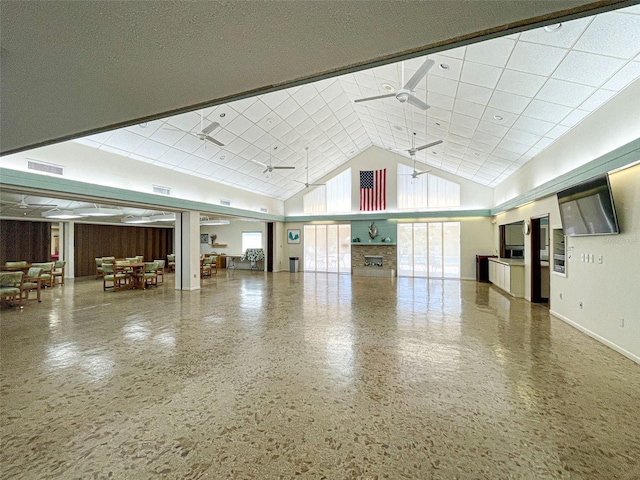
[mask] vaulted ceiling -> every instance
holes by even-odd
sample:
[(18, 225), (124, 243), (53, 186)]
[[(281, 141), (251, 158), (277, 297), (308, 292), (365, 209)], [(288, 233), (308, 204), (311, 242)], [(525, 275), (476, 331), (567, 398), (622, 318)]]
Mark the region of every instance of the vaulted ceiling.
[[(404, 149), (403, 155), (410, 157), (406, 149), (442, 139), (443, 143), (416, 153), (417, 160), (484, 185), (494, 187), (588, 116), (594, 115), (602, 104), (640, 77), (640, 7), (635, 6), (590, 17), (582, 18), (420, 57), (265, 94), (75, 140), (93, 147), (106, 150), (138, 160), (284, 200), (302, 189), (307, 180), (306, 157), (309, 146), (309, 181), (315, 181), (372, 145), (386, 149)], [(431, 106), (427, 111), (399, 101), (394, 97), (355, 103), (356, 99), (396, 92), (428, 58), (436, 63), (414, 89), (417, 98)], [(197, 137), (196, 133), (215, 122), (219, 125), (209, 135), (222, 146)], [(296, 167), (265, 172), (266, 165)]]

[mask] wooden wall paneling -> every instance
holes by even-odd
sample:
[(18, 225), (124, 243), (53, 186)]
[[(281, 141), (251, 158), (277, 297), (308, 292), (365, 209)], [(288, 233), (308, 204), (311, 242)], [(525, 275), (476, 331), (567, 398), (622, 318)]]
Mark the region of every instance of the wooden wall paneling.
[(4, 264), (7, 261), (16, 261), (25, 260), (29, 262), (43, 262), (50, 261), (51, 243), (51, 222), (38, 222), (11, 220), (0, 220), (0, 264)]
[(173, 239), (173, 232), (171, 228), (144, 227), (104, 225), (75, 224), (76, 243), (75, 247), (76, 263), (75, 276), (86, 276), (95, 274), (95, 257), (114, 256), (118, 258), (132, 257), (138, 255), (143, 255), (146, 261), (165, 258), (172, 251)]

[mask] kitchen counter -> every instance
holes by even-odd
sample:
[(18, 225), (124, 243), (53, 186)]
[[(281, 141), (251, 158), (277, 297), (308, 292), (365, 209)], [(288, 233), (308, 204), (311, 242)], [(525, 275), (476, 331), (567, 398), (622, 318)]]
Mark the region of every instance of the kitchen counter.
[(499, 258), (490, 258), (489, 261), (491, 261), (504, 264), (504, 265), (515, 266), (525, 266), (524, 259)]

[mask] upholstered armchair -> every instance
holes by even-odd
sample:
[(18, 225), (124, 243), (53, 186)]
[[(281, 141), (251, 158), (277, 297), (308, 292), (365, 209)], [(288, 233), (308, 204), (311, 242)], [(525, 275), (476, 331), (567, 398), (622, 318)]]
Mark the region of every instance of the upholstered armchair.
[(168, 272), (176, 271), (175, 270), (175, 254), (170, 254), (168, 255), (167, 256), (167, 264)]
[(157, 272), (158, 264), (155, 260), (154, 262), (145, 262), (145, 267), (144, 271), (142, 275), (144, 283), (144, 288), (147, 288), (149, 286), (153, 286), (157, 287), (158, 284), (157, 279)]
[(157, 264), (157, 268), (156, 272), (157, 276), (157, 283), (159, 284), (163, 284), (164, 280), (164, 278), (165, 260), (154, 260)]
[(32, 267), (37, 267), (42, 268), (42, 272), (40, 278), (44, 287), (53, 287), (53, 272), (52, 274), (54, 268), (55, 262), (43, 262), (41, 263), (32, 263)]
[(8, 269), (19, 269), (27, 266), (27, 261), (9, 261), (7, 262), (6, 262), (4, 267)]
[(54, 267), (52, 274), (53, 276), (53, 284), (59, 283), (60, 285), (64, 286), (65, 282), (65, 273), (66, 261), (56, 261)]
[(105, 291), (108, 289), (117, 290), (130, 287), (130, 275), (119, 265), (117, 266), (113, 263), (103, 263), (102, 268), (104, 273), (103, 280), (103, 290)]
[(17, 303), (21, 308), (22, 304), (22, 287), (24, 274), (21, 270), (17, 272), (0, 272), (0, 299), (8, 301), (13, 303)]
[(32, 266), (27, 272), (23, 279), (22, 287), (21, 288), (24, 300), (28, 302), (30, 292), (35, 291), (37, 292), (36, 297), (37, 301), (41, 303), (41, 294), (42, 284), (44, 280), (42, 276), (43, 274), (43, 269), (40, 267), (34, 267)]

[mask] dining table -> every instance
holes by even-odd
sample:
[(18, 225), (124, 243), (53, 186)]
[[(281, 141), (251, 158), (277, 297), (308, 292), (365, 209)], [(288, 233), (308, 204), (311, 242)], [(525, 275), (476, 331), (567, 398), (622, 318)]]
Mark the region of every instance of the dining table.
[(117, 269), (128, 270), (131, 277), (131, 288), (136, 289), (144, 289), (144, 278), (145, 262), (129, 262), (131, 263), (115, 265)]

